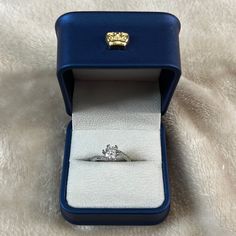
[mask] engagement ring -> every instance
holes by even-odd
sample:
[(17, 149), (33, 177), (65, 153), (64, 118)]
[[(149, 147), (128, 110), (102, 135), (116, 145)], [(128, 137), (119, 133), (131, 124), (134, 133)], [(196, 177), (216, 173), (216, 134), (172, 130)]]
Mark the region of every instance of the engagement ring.
[(126, 154), (119, 150), (117, 145), (113, 146), (112, 147), (109, 143), (103, 151), (102, 149), (102, 155), (95, 156), (89, 159), (91, 161), (111, 162), (131, 161), (131, 159)]

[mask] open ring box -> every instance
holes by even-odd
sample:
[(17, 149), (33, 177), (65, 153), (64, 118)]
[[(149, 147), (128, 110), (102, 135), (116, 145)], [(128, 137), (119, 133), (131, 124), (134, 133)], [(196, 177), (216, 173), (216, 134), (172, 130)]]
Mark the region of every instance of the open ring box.
[[(143, 225), (156, 224), (162, 221), (168, 213), (170, 206), (170, 198), (166, 152), (165, 129), (161, 122), (161, 117), (166, 111), (181, 74), (180, 67), (179, 42), (178, 37), (180, 29), (180, 22), (176, 17), (168, 13), (146, 12), (73, 12), (62, 15), (56, 22), (56, 32), (58, 40), (58, 53), (57, 76), (63, 96), (67, 113), (72, 116), (72, 120), (69, 124), (67, 129), (63, 167), (61, 182), (60, 202), (62, 214), (66, 220), (74, 224), (103, 225)], [(108, 144), (115, 145), (133, 160), (129, 162), (108, 162), (94, 162), (88, 160), (93, 156), (102, 155), (102, 151)], [(129, 43), (124, 47), (110, 47), (105, 39), (108, 32), (125, 32), (129, 37)]]

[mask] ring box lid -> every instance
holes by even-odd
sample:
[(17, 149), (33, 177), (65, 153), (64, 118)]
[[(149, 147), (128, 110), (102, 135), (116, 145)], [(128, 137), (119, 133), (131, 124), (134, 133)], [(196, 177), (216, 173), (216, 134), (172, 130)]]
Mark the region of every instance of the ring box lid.
[[(163, 115), (167, 109), (181, 74), (179, 43), (180, 22), (176, 17), (168, 13), (152, 12), (72, 12), (65, 14), (58, 18), (56, 25), (56, 32), (58, 41), (57, 72), (58, 79), (63, 96), (67, 113), (72, 115), (72, 103), (74, 82), (72, 69), (77, 69), (84, 68), (99, 69), (97, 68), (122, 69), (140, 69), (157, 68), (161, 69), (159, 80), (159, 84), (161, 95), (161, 111)], [(128, 32), (130, 40), (127, 46), (124, 50), (113, 50), (109, 48), (105, 40), (106, 32)]]

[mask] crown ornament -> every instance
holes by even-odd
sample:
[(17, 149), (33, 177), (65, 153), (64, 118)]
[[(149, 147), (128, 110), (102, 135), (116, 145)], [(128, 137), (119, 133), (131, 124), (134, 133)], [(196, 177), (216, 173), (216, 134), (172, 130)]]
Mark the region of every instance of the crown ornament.
[(112, 48), (112, 47), (125, 48), (127, 45), (129, 41), (129, 34), (125, 32), (107, 32), (106, 35), (106, 41), (109, 47)]

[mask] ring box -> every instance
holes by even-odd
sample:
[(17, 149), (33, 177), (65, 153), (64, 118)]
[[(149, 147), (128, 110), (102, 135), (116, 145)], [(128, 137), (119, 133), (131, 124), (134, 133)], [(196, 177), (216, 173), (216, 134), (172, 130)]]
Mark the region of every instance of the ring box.
[[(58, 42), (57, 75), (62, 94), (64, 99), (66, 111), (73, 118), (67, 128), (60, 194), (60, 206), (63, 217), (72, 224), (87, 225), (148, 225), (160, 223), (167, 216), (170, 206), (170, 196), (166, 150), (165, 128), (161, 120), (167, 109), (181, 74), (179, 44), (180, 22), (176, 17), (168, 13), (150, 12), (70, 12), (59, 17), (56, 23), (56, 31)], [(102, 155), (102, 151), (108, 144), (117, 145), (119, 149), (131, 158), (131, 162), (93, 162), (88, 159), (97, 155)]]

